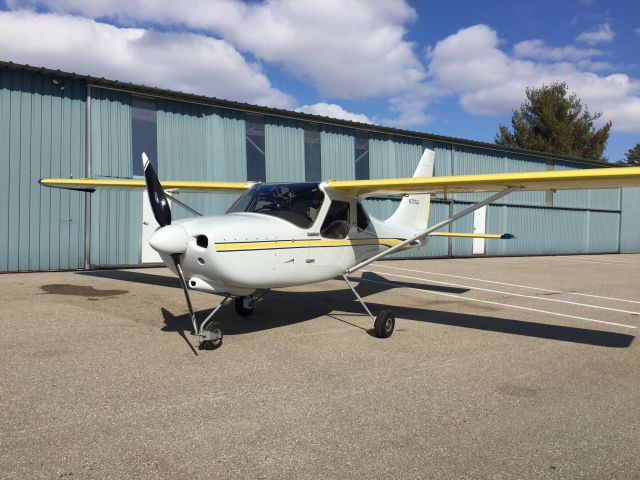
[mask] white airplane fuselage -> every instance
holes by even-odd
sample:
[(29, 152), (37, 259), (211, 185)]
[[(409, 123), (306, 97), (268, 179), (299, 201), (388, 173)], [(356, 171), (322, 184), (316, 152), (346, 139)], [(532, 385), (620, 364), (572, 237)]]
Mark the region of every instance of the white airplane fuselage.
[[(172, 224), (171, 229), (185, 229), (186, 251), (180, 255), (180, 262), (185, 278), (190, 289), (214, 293), (228, 293), (234, 295), (248, 295), (257, 290), (300, 285), (327, 280), (342, 274), (349, 268), (398, 243), (411, 233), (407, 229), (391, 227), (373, 218), (369, 218), (366, 228), (358, 227), (357, 202), (355, 198), (342, 198), (338, 200), (350, 203), (348, 226), (343, 227), (343, 238), (327, 237), (320, 232), (332, 199), (326, 198), (314, 223), (308, 228), (301, 228), (284, 219), (260, 213), (242, 212), (178, 220)], [(163, 262), (175, 273), (176, 269), (170, 255), (160, 252)], [(157, 239), (152, 238), (151, 243), (157, 245)], [(163, 234), (161, 228), (156, 234)]]

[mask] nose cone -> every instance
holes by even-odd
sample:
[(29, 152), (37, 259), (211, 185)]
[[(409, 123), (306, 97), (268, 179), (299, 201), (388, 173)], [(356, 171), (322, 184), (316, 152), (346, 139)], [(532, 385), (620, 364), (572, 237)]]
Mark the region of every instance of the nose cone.
[(177, 224), (172, 224), (158, 229), (151, 237), (149, 241), (150, 246), (159, 253), (170, 254), (181, 254), (186, 252), (189, 239), (187, 231), (181, 226)]

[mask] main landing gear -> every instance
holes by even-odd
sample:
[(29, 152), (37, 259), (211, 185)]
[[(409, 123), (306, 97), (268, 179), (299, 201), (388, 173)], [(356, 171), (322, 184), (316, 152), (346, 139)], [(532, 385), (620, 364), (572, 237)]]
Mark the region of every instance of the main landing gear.
[(345, 274), (343, 278), (367, 313), (374, 321), (374, 332), (376, 337), (381, 338), (387, 338), (392, 335), (395, 325), (395, 315), (390, 310), (386, 309), (381, 310), (375, 318), (369, 309), (350, 282)]

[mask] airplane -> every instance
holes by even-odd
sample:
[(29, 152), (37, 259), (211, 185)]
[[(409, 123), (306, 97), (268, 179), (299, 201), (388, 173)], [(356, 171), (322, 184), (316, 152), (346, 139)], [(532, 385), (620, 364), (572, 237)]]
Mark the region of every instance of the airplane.
[[(146, 154), (142, 154), (145, 179), (40, 179), (40, 185), (91, 192), (97, 189), (146, 189), (154, 215), (159, 226), (149, 241), (167, 267), (178, 276), (184, 293), (194, 334), (198, 339), (200, 349), (213, 350), (222, 346), (223, 332), (220, 324), (212, 320), (221, 307), (233, 301), (238, 314), (245, 317), (251, 315), (257, 303), (267, 291), (274, 288), (298, 286), (342, 277), (373, 322), (377, 338), (390, 338), (396, 325), (392, 310), (384, 309), (374, 315), (349, 281), (348, 275), (395, 252), (425, 245), (432, 235), (513, 239), (514, 235), (453, 233), (437, 231), (458, 219), (515, 191), (608, 188), (640, 185), (640, 167), (579, 169), (574, 170), (433, 177), (435, 151), (425, 148), (412, 178), (285, 183), (256, 182), (160, 181)], [(430, 194), (487, 192), (493, 194), (444, 220), (428, 227)], [(175, 193), (183, 192), (236, 192), (241, 194), (223, 215), (204, 216), (176, 198)], [(369, 196), (402, 196), (398, 207), (388, 219), (380, 220), (368, 215), (361, 200)], [(190, 290), (224, 295), (222, 299), (202, 322), (198, 323), (190, 298)], [(195, 217), (173, 221), (170, 200), (190, 211)]]

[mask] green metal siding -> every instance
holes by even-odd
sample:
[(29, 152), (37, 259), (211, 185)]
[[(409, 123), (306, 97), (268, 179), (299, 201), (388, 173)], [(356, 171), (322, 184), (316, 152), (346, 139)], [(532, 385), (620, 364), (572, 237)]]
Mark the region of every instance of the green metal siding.
[[(140, 261), (142, 218), (142, 192), (132, 192), (99, 190), (91, 195), (91, 231), (90, 264), (95, 267), (114, 265), (137, 265)], [(129, 94), (105, 89), (92, 88), (90, 104), (90, 158), (93, 177), (120, 178), (132, 178), (131, 109), (131, 98)]]
[[(0, 73), (0, 226), (0, 271), (72, 269), (84, 267), (85, 237), (85, 194), (39, 187), (37, 180), (44, 177), (79, 177), (85, 175), (85, 139), (87, 86), (79, 79), (65, 77), (62, 84), (54, 85), (52, 74), (5, 68)], [(640, 187), (620, 190), (560, 191), (553, 195), (553, 207), (545, 207), (545, 192), (519, 192), (508, 196), (487, 210), (487, 231), (491, 233), (514, 233), (515, 241), (486, 241), (486, 255), (512, 255), (623, 252), (640, 252)], [(245, 112), (166, 99), (156, 99), (159, 176), (163, 179), (241, 181), (247, 178)], [(139, 264), (142, 216), (142, 192), (98, 192), (91, 195), (90, 264), (97, 266)], [(91, 175), (95, 177), (132, 178), (131, 94), (92, 86), (89, 123)], [(435, 176), (547, 170), (549, 161), (556, 171), (597, 166), (455, 143), (435, 140)], [(304, 121), (280, 118), (273, 112), (265, 117), (266, 178), (270, 181), (304, 181)], [(423, 149), (423, 139), (361, 129), (369, 139), (369, 173), (371, 178), (411, 177)], [(355, 179), (354, 129), (324, 124), (319, 126), (322, 179)], [(431, 238), (428, 247), (397, 254), (402, 257), (447, 256), (451, 243), (453, 256), (471, 256), (472, 239)], [(223, 213), (237, 195), (180, 194), (179, 199), (205, 214)], [(368, 198), (364, 205), (373, 216), (384, 219), (394, 211), (398, 200)], [(449, 217), (449, 202), (433, 200), (429, 225)], [(486, 194), (451, 195), (453, 211), (459, 211)], [(472, 214), (452, 225), (451, 231), (472, 232)], [(176, 219), (190, 215), (177, 206), (172, 207)]]
[(623, 188), (621, 194), (621, 206), (622, 210), (621, 217), (620, 240), (620, 253), (631, 253), (640, 252), (640, 188)]
[(321, 170), (323, 179), (349, 180), (355, 178), (355, 160), (354, 139), (353, 130), (338, 127), (322, 126), (320, 134), (321, 136)]
[[(616, 210), (620, 209), (620, 189), (590, 189), (592, 190), (564, 191), (557, 191), (554, 195), (554, 206), (574, 208), (582, 208), (599, 209)], [(575, 165), (564, 161), (554, 161), (554, 170), (562, 171), (576, 169)]]
[[(247, 180), (246, 158), (245, 120), (243, 113), (213, 107), (159, 99), (157, 105), (158, 151), (158, 168), (160, 178), (177, 180), (242, 181)], [(205, 215), (222, 214), (238, 196), (233, 194), (180, 193), (178, 199)], [(192, 215), (176, 205), (171, 208), (176, 218), (184, 218)]]
[(0, 226), (0, 271), (71, 269), (81, 268), (84, 264), (84, 194), (40, 187), (38, 180), (44, 177), (81, 177), (84, 173), (85, 91), (80, 81), (66, 80), (63, 89), (53, 84), (51, 76), (4, 69), (0, 71)]
[[(453, 175), (465, 175), (499, 173), (510, 173), (536, 171), (546, 171), (546, 162), (526, 155), (521, 155), (470, 147), (456, 146), (454, 153), (453, 168)], [(545, 192), (515, 192), (502, 199), (501, 203), (535, 205), (544, 205), (545, 197)], [(471, 201), (478, 201), (485, 198), (490, 194), (479, 193), (475, 194), (458, 194), (452, 195), (456, 200)]]
[(517, 238), (505, 241), (501, 240), (487, 241), (486, 255), (540, 255), (582, 253), (605, 253), (618, 251), (618, 228), (619, 214), (615, 212), (591, 212), (587, 210), (578, 210), (554, 208), (510, 206), (506, 205), (491, 205), (487, 214), (487, 231), (493, 233), (513, 233)]
[(304, 132), (304, 126), (303, 122), (266, 116), (265, 121), (265, 148), (266, 182), (305, 181)]
[(419, 160), (424, 150), (422, 145), (422, 141), (418, 139), (412, 139), (380, 134), (371, 134), (369, 141), (370, 178), (394, 178), (411, 177), (416, 169)]

